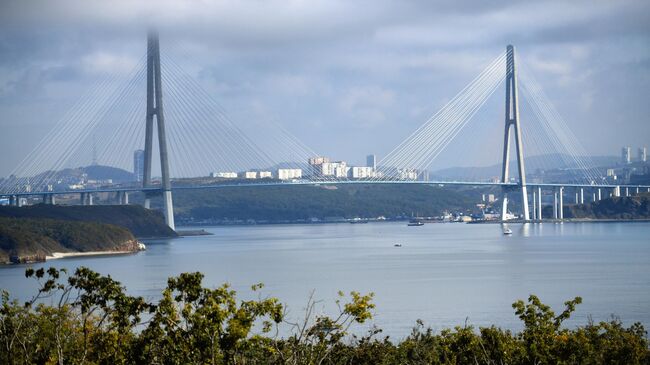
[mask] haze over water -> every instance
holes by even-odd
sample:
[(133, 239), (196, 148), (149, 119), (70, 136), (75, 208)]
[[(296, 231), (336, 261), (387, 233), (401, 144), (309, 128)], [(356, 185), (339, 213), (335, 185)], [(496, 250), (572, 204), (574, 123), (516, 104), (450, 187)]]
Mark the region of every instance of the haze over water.
[[(262, 295), (275, 296), (288, 305), (290, 318), (300, 317), (311, 291), (319, 301), (318, 310), (334, 315), (337, 290), (375, 292), (376, 314), (373, 323), (384, 330), (383, 334), (399, 338), (407, 335), (418, 318), (437, 330), (467, 323), (479, 326), (495, 325), (516, 330), (522, 328), (511, 307), (512, 302), (534, 293), (557, 312), (561, 311), (563, 302), (575, 296), (582, 296), (583, 300), (568, 325), (586, 324), (590, 315), (595, 321), (608, 320), (614, 313), (627, 324), (638, 321), (650, 328), (650, 223), (588, 223), (511, 225), (513, 236), (503, 236), (499, 224), (428, 224), (422, 227), (407, 227), (405, 223), (372, 223), (364, 224), (282, 225), (207, 228), (213, 235), (147, 242), (148, 250), (132, 255), (62, 259), (36, 265), (73, 268), (83, 265), (121, 281), (130, 293), (157, 300), (169, 276), (191, 271), (200, 271), (205, 274), (204, 285), (212, 288), (228, 281), (239, 292), (240, 298), (251, 298), (250, 284), (265, 282)], [(34, 294), (36, 286), (24, 278), (25, 265), (0, 267), (0, 287), (9, 290), (13, 297), (24, 299)]]

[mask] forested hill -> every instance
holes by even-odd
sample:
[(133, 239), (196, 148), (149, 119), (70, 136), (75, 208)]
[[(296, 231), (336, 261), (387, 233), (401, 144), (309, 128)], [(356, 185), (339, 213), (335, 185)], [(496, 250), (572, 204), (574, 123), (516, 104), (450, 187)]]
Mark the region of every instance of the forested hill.
[(44, 218), (71, 221), (96, 222), (110, 224), (126, 228), (137, 237), (143, 238), (152, 237), (173, 237), (177, 234), (166, 225), (160, 212), (149, 210), (137, 205), (115, 205), (73, 206), (51, 205), (38, 204), (38, 205), (20, 207), (6, 206), (0, 206), (0, 217), (29, 218)]
[[(415, 214), (427, 216), (439, 215), (446, 210), (462, 210), (471, 209), (476, 201), (467, 194), (451, 188), (434, 186), (405, 184), (403, 185), (361, 185), (323, 186), (252, 187), (237, 187), (197, 191), (179, 191), (174, 193), (174, 201), (176, 216), (182, 219), (248, 219), (272, 221), (287, 221), (313, 218), (338, 217), (352, 218), (357, 217), (376, 217), (381, 216), (390, 217)], [(475, 197), (481, 197), (476, 192)]]
[(137, 240), (127, 229), (113, 225), (97, 223), (41, 219), (12, 218), (0, 217), (0, 264), (40, 261), (44, 261), (45, 257), (55, 252), (123, 251), (135, 252), (139, 249)]
[(627, 197), (616, 197), (604, 199), (596, 202), (578, 205), (569, 206), (565, 208), (565, 217), (570, 218), (584, 218), (607, 219), (650, 219), (650, 193), (644, 193), (639, 195)]

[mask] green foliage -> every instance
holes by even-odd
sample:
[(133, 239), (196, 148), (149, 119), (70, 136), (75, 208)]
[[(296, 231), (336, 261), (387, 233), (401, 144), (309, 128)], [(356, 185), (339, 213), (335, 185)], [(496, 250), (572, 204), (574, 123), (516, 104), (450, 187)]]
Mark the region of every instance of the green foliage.
[(138, 205), (104, 205), (82, 206), (71, 206), (38, 204), (24, 207), (0, 206), (0, 217), (39, 219), (53, 219), (63, 221), (103, 223), (125, 228), (131, 232), (137, 237), (173, 237), (177, 234), (165, 224), (163, 216), (160, 212), (146, 209)]
[[(303, 320), (297, 323), (286, 322), (283, 307), (276, 298), (259, 298), (255, 300), (238, 300), (235, 292), (227, 285), (211, 289), (204, 287), (202, 273), (184, 273), (169, 279), (160, 301), (151, 304), (141, 297), (129, 296), (119, 282), (81, 266), (70, 276), (65, 269), (26, 269), (25, 276), (39, 282), (39, 290), (26, 304), (10, 300), (9, 293), (3, 290), (0, 309), (0, 364), (60, 363), (90, 364), (417, 364), (650, 364), (647, 333), (639, 323), (626, 328), (618, 319), (567, 329), (562, 326), (581, 302), (579, 296), (567, 302), (559, 315), (532, 294), (527, 301), (515, 301), (513, 308), (525, 327), (517, 334), (493, 326), (476, 329), (468, 325), (435, 333), (418, 320), (411, 334), (397, 344), (380, 335), (381, 329), (373, 328), (361, 338), (350, 333), (351, 326), (371, 320), (374, 311), (373, 294), (340, 293), (336, 303), (340, 311), (336, 316), (315, 315), (317, 302), (310, 296)], [(289, 326), (289, 334), (282, 338), (277, 336), (280, 326)], [(263, 287), (259, 284), (252, 287), (253, 293)]]
[(112, 225), (96, 223), (43, 219), (7, 218), (0, 217), (0, 263), (8, 263), (11, 257), (28, 258), (35, 261), (42, 260), (45, 256), (54, 252), (75, 252), (113, 250), (125, 250), (124, 245), (132, 245), (135, 239), (127, 229)]
[[(564, 214), (565, 218), (585, 218), (608, 219), (646, 219), (650, 218), (650, 194), (643, 193), (638, 195), (627, 197), (617, 197), (607, 198), (599, 201), (576, 205), (564, 206)], [(546, 207), (546, 211), (544, 214), (550, 216), (552, 207)]]
[(174, 200), (176, 214), (180, 219), (241, 220), (251, 219), (272, 221), (303, 220), (311, 218), (342, 217), (350, 218), (357, 217), (371, 218), (381, 216), (392, 217), (402, 215), (409, 216), (414, 213), (429, 216), (439, 215), (445, 210), (464, 210), (473, 208), (473, 201), (469, 196), (454, 189), (420, 185), (386, 186), (355, 185), (351, 186), (326, 187), (320, 186), (260, 187), (255, 188), (238, 187), (199, 191), (186, 190), (175, 193)]

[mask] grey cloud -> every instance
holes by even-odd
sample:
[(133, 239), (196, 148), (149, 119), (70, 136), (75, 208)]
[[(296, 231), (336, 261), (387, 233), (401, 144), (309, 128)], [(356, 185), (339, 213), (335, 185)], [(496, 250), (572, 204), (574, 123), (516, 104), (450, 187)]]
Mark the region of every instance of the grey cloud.
[[(558, 108), (584, 136), (586, 150), (596, 154), (616, 154), (621, 144), (649, 144), (650, 132), (646, 126), (650, 107), (642, 99), (650, 90), (648, 80), (650, 53), (650, 4), (646, 1), (547, 1), (529, 2), (507, 1), (279, 1), (158, 1), (4, 0), (0, 5), (0, 127), (4, 127), (0, 144), (22, 133), (13, 123), (18, 115), (25, 118), (25, 123), (42, 123), (46, 129), (52, 121), (40, 120), (33, 110), (47, 110), (53, 118), (64, 114), (63, 105), (68, 105), (99, 77), (90, 70), (125, 68), (144, 54), (144, 32), (154, 24), (161, 30), (162, 46), (241, 122), (273, 117), (317, 151), (355, 161), (368, 152), (387, 153), (466, 84), (509, 43), (517, 45), (519, 54), (549, 93)], [(587, 130), (605, 130), (612, 118), (629, 125), (612, 136)], [(4, 175), (22, 156), (12, 156), (0, 162), (0, 175)], [(25, 145), (36, 145), (36, 137), (26, 139)]]

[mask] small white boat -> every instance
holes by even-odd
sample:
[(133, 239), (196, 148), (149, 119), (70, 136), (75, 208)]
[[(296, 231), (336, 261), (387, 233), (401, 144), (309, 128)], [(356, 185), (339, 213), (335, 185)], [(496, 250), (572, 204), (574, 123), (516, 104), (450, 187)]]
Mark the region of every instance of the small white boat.
[(504, 235), (512, 235), (512, 230), (510, 228), (506, 227), (504, 227), (503, 232)]
[(394, 247), (402, 247), (402, 244), (400, 243), (396, 243), (395, 242)]

